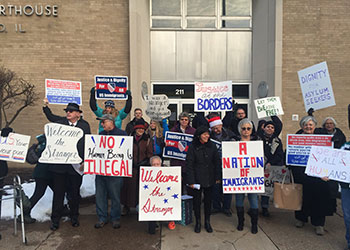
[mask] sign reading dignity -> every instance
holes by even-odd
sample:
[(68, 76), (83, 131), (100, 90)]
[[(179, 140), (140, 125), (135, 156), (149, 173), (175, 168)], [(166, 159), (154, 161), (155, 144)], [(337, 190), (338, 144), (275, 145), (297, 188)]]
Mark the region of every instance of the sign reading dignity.
[(211, 83), (195, 82), (195, 106), (194, 108), (196, 112), (211, 111), (232, 111), (233, 100), (232, 97), (232, 81), (226, 81), (224, 82)]
[(165, 118), (170, 116), (171, 115), (171, 111), (167, 108), (169, 104), (168, 98), (165, 94), (159, 95), (146, 95), (148, 94), (144, 95), (145, 100), (147, 103), (146, 115), (150, 117), (152, 119), (158, 121), (160, 121)]
[(254, 100), (255, 105), (258, 118), (260, 119), (266, 117), (281, 115), (283, 115), (284, 114), (279, 97), (268, 97), (266, 98), (265, 98)]
[(325, 147), (316, 146), (312, 146), (310, 152), (310, 156), (308, 160), (305, 172), (307, 175), (317, 177), (327, 177), (332, 180), (348, 183), (350, 183), (350, 151), (336, 149)]
[(61, 104), (76, 103), (79, 105), (83, 104), (82, 103), (81, 92), (81, 82), (73, 81), (60, 80), (50, 79), (45, 79), (45, 88), (46, 94), (45, 94), (50, 104)]
[(317, 110), (336, 105), (329, 74), (328, 68), (326, 62), (323, 62), (299, 71), (298, 70), (298, 75), (304, 100), (305, 110), (307, 111), (311, 108)]
[(116, 136), (94, 135), (85, 135), (85, 149), (84, 174), (92, 174), (108, 176), (115, 176), (132, 177), (132, 163), (133, 141), (133, 137), (129, 136)]
[(139, 221), (166, 221), (181, 220), (181, 167), (140, 167), (139, 202)]
[(189, 147), (193, 140), (193, 135), (186, 134), (182, 133), (172, 132), (167, 131), (165, 137), (165, 145), (163, 153), (163, 157), (165, 157), (177, 159), (182, 160), (186, 160), (187, 152)]
[(264, 193), (264, 162), (263, 141), (242, 141), (232, 142), (224, 141), (222, 144), (222, 159), (223, 177), (222, 181), (224, 193)]
[(82, 162), (82, 161), (77, 150), (77, 144), (79, 140), (83, 137), (83, 130), (77, 127), (65, 125), (54, 123), (49, 123), (44, 126), (45, 132), (46, 142), (46, 146), (39, 160), (40, 163), (45, 163), (68, 164), (78, 164)]
[(13, 133), (9, 133), (8, 137), (0, 137), (0, 160), (17, 162), (21, 163), (25, 163), (25, 161), (29, 144), (30, 140), (30, 136)]
[(124, 76), (95, 76), (95, 79), (96, 99), (111, 99), (126, 100), (127, 96), (126, 92), (128, 88), (128, 77)]
[(332, 135), (322, 135), (292, 134), (288, 134), (287, 137), (286, 160), (286, 165), (303, 166), (305, 167), (307, 164), (311, 147), (312, 146), (317, 146), (332, 147), (333, 145), (332, 139)]

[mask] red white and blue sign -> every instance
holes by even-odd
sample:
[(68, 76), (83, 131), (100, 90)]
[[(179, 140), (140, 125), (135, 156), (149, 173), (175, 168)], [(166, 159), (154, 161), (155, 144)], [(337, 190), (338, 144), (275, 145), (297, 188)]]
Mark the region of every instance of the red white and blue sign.
[(193, 140), (193, 135), (181, 133), (167, 131), (165, 137), (165, 145), (163, 153), (163, 157), (165, 157), (182, 160), (186, 160), (187, 153), (188, 149), (191, 144)]
[(46, 97), (48, 100), (50, 104), (62, 104), (75, 103), (81, 106), (82, 102), (81, 92), (82, 86), (81, 82), (76, 81), (64, 80), (49, 79), (45, 79), (45, 85)]
[(95, 76), (96, 99), (111, 99), (126, 100), (127, 96), (126, 92), (128, 88), (128, 77), (126, 76)]

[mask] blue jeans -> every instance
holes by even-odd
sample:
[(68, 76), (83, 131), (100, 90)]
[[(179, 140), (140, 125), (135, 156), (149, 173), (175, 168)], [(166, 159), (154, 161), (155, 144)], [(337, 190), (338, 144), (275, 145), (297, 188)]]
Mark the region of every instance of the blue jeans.
[(349, 249), (350, 247), (350, 189), (348, 188), (341, 188), (341, 193), (342, 207), (343, 211), (344, 219), (346, 230), (346, 238), (348, 246)]
[(123, 182), (123, 177), (104, 176), (96, 175), (95, 183), (96, 189), (96, 211), (100, 222), (108, 222), (108, 196), (111, 200), (111, 210), (110, 215), (111, 221), (115, 221), (119, 220), (121, 215), (120, 194)]
[(268, 196), (261, 195), (261, 207), (264, 208), (268, 209), (269, 207), (269, 201), (270, 197)]
[(231, 208), (232, 196), (232, 194), (223, 194), (222, 185), (223, 184), (214, 184), (213, 189), (212, 198), (213, 208), (215, 209), (222, 210), (220, 209), (228, 210)]
[[(248, 199), (250, 204), (250, 208), (253, 209), (258, 209), (258, 194), (254, 193), (248, 193)], [(244, 204), (245, 194), (235, 194), (236, 200), (236, 207), (244, 207)]]

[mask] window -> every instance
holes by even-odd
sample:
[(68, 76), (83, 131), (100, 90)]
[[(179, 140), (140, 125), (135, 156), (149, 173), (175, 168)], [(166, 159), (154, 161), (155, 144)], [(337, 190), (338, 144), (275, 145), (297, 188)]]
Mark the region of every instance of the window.
[(252, 26), (252, 0), (167, 0), (150, 0), (151, 22), (151, 29), (176, 29), (181, 30), (186, 29), (195, 30), (199, 29), (201, 30), (234, 29), (246, 29), (251, 30)]

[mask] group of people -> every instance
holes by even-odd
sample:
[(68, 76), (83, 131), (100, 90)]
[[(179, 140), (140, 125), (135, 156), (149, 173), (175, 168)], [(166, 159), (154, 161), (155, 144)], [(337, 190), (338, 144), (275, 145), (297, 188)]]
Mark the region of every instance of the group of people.
[[(273, 116), (268, 120), (260, 120), (257, 127), (246, 116), (246, 110), (236, 107), (221, 120), (220, 114), (214, 112), (205, 117), (204, 114), (196, 114), (191, 127), (191, 118), (189, 114), (184, 112), (179, 115), (179, 120), (170, 131), (193, 135), (193, 142), (188, 148), (186, 160), (170, 159), (170, 166), (181, 166), (182, 184), (182, 193), (192, 195), (194, 212), (196, 220), (194, 230), (198, 234), (201, 230), (201, 205), (204, 201), (204, 227), (210, 234), (213, 230), (210, 223), (211, 214), (223, 212), (228, 217), (232, 216), (231, 208), (232, 200), (232, 194), (223, 194), (222, 183), (221, 151), (211, 139), (219, 142), (226, 141), (262, 141), (264, 152), (264, 168), (267, 173), (270, 166), (285, 166), (285, 154), (280, 136), (283, 126), (281, 120), (277, 116)], [(163, 158), (162, 154), (165, 143), (164, 139), (166, 131), (169, 131), (167, 119), (160, 121), (151, 120), (148, 124), (142, 117), (142, 110), (138, 108), (134, 109), (134, 117), (126, 126), (126, 130), (122, 130), (122, 121), (130, 113), (132, 105), (131, 93), (127, 91), (127, 100), (124, 108), (118, 110), (112, 100), (106, 100), (104, 109), (99, 107), (95, 98), (95, 89), (91, 88), (90, 107), (99, 122), (99, 134), (104, 135), (133, 136), (133, 159), (132, 178), (119, 178), (108, 176), (96, 176), (95, 182), (96, 188), (96, 210), (98, 218), (95, 228), (101, 228), (110, 221), (114, 229), (120, 228), (120, 216), (129, 214), (132, 208), (137, 208), (139, 183), (139, 167), (151, 165), (150, 159), (155, 160), (157, 165), (161, 165)], [(52, 189), (54, 194), (52, 207), (51, 230), (58, 230), (61, 217), (65, 214), (64, 198), (67, 197), (71, 222), (73, 228), (79, 226), (79, 203), (80, 197), (79, 190), (82, 182), (83, 164), (45, 164), (37, 163), (34, 172), (36, 187), (34, 194), (30, 200), (30, 209), (24, 211), (26, 219), (31, 222), (30, 211), (44, 193), (48, 185)], [(333, 214), (336, 210), (336, 199), (338, 183), (330, 180), (326, 177), (322, 179), (308, 176), (304, 173), (305, 168), (297, 166), (288, 166), (291, 170), (297, 183), (303, 184), (303, 196), (302, 211), (295, 211), (296, 225), (299, 229), (307, 222), (309, 217), (317, 235), (324, 235), (325, 217)], [(346, 137), (337, 126), (335, 119), (331, 117), (325, 118), (321, 127), (317, 128), (317, 122), (310, 109), (307, 116), (303, 117), (300, 122), (300, 129), (296, 134), (326, 134), (333, 135), (334, 148), (350, 149), (350, 143), (346, 143)], [(49, 121), (81, 128), (86, 135), (91, 133), (89, 123), (83, 119), (82, 112), (77, 104), (69, 103), (65, 109), (66, 116), (58, 116), (53, 114), (48, 106), (48, 101), (44, 100), (43, 111)], [(254, 235), (258, 232), (259, 196), (254, 193), (247, 194), (250, 207), (247, 214), (251, 217), (251, 231)], [(349, 233), (350, 221), (350, 214), (349, 207), (350, 197), (349, 184), (341, 183), (342, 191), (342, 200), (346, 230), (346, 238), (350, 247)], [(235, 204), (238, 221), (237, 230), (243, 230), (245, 218), (244, 205), (245, 194), (235, 194)], [(269, 209), (269, 197), (261, 195), (262, 216), (270, 216)], [(84, 136), (77, 144), (79, 155), (84, 160)], [(45, 139), (38, 137), (38, 144), (37, 151), (38, 157), (45, 147)], [(111, 210), (108, 218), (108, 199), (111, 199)], [(153, 233), (155, 224), (150, 223)]]

